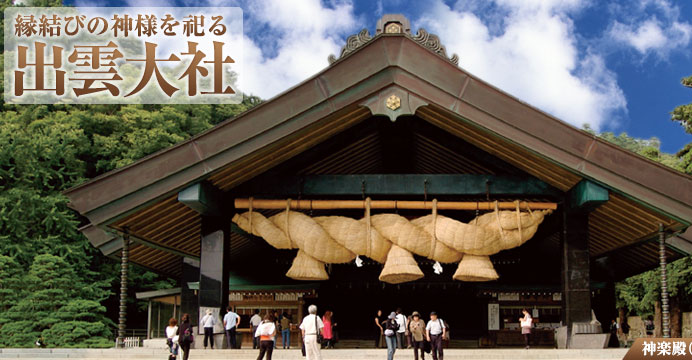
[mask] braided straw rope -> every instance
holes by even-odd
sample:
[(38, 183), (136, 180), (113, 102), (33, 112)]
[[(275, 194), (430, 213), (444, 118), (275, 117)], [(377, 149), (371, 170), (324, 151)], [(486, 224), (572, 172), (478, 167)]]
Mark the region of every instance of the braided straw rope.
[(453, 279), (465, 281), (489, 281), (499, 278), (488, 256), (501, 251), (519, 246), (533, 237), (538, 227), (550, 210), (521, 212), (518, 200), (516, 211), (495, 211), (478, 216), (468, 224), (437, 214), (437, 201), (433, 200), (433, 214), (410, 220), (396, 214), (370, 215), (369, 198), (367, 198), (365, 216), (360, 220), (339, 216), (310, 217), (302, 213), (290, 210), (290, 199), (287, 203), (286, 210), (269, 218), (251, 210), (234, 216), (232, 221), (249, 233), (263, 238), (271, 245), (279, 249), (300, 249), (287, 276), (302, 280), (324, 280), (328, 278), (324, 268), (324, 263), (348, 263), (358, 255), (366, 256), (385, 265), (380, 276), (381, 281), (397, 283), (415, 280), (423, 276), (412, 254), (443, 263), (460, 263)]

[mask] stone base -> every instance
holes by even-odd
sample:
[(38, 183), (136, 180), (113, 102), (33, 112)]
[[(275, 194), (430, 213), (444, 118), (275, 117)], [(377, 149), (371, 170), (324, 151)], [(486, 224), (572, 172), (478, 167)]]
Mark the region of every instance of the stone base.
[(571, 337), (570, 342), (570, 349), (603, 349), (607, 348), (609, 342), (610, 334), (608, 333), (601, 333), (599, 334), (576, 334)]

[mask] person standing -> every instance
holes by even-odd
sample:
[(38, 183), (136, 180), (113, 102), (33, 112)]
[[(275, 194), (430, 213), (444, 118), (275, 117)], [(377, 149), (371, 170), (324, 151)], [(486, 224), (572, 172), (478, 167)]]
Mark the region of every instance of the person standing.
[(306, 360), (322, 360), (320, 349), (320, 345), (318, 342), (318, 336), (324, 327), (322, 320), (317, 315), (317, 307), (311, 304), (308, 308), (308, 315), (303, 319), (301, 325), (300, 324), (301, 333), (306, 352)]
[(323, 326), (324, 324), (323, 334), (324, 344), (326, 348), (333, 348), (332, 340), (333, 338), (332, 316), (332, 312), (328, 310), (325, 313), (322, 318)]
[(180, 348), (183, 352), (183, 360), (188, 360), (190, 350), (190, 346), (194, 340), (193, 332), (192, 327), (190, 323), (190, 315), (186, 313), (181, 316), (181, 324), (177, 332), (179, 339)]
[(276, 327), (274, 317), (268, 312), (261, 323), (257, 328), (255, 334), (254, 332), (254, 337), (259, 338), (259, 347), (260, 351), (257, 360), (262, 360), (266, 353), (266, 359), (271, 360), (274, 347), (275, 338), (276, 332)]
[(169, 324), (165, 329), (167, 340), (167, 344), (169, 348), (170, 356), (169, 354), (169, 359), (175, 359), (178, 354), (178, 340), (180, 336), (176, 335), (178, 331), (177, 320), (174, 318), (169, 318)]
[(406, 316), (402, 313), (402, 309), (397, 307), (396, 314), (396, 322), (398, 323), (399, 327), (396, 333), (397, 344), (399, 349), (404, 349), (406, 331), (407, 325), (407, 320)]
[(259, 309), (254, 310), (254, 314), (250, 319), (250, 323), (251, 329), (253, 336), (253, 349), (255, 349), (259, 348), (259, 338), (254, 336), (258, 326), (262, 323), (262, 319), (259, 314)]
[(292, 322), (291, 324), (291, 319), (285, 311), (282, 316), (282, 318), (280, 322), (282, 339), (283, 347), (285, 349), (289, 349), (290, 347), (290, 334), (291, 328)]
[(628, 345), (628, 339), (630, 327), (625, 317), (625, 320), (621, 323), (620, 327), (622, 335), (622, 347), (627, 347)]
[[(278, 330), (276, 331), (280, 331), (281, 327), (280, 322), (280, 316), (278, 311), (276, 309), (273, 314), (273, 316), (275, 327)], [(276, 343), (278, 342), (274, 341), (274, 349), (276, 349)]]
[(618, 337), (619, 331), (619, 325), (615, 319), (612, 319), (611, 322), (609, 330), (610, 334), (609, 343), (608, 342), (608, 347), (619, 347), (620, 345)]
[(644, 322), (646, 334), (646, 337), (649, 338), (653, 337), (654, 333), (655, 327), (653, 319), (653, 316), (649, 315), (647, 319)]
[(446, 328), (443, 321), (439, 319), (437, 313), (433, 311), (430, 315), (430, 320), (426, 326), (426, 335), (427, 341), (431, 342), (431, 347), (433, 360), (443, 360), (443, 353), (442, 340), (446, 334)]
[(426, 325), (424, 321), (420, 318), (420, 314), (416, 311), (412, 312), (411, 320), (409, 323), (408, 329), (412, 339), (412, 345), (414, 352), (414, 359), (418, 360), (418, 351), (420, 348), (421, 360), (425, 360), (425, 353), (424, 349), (425, 339), (425, 333)]
[(385, 320), (382, 313), (382, 310), (377, 310), (376, 315), (374, 320), (376, 325), (375, 332), (375, 348), (381, 348), (383, 343), (383, 334), (384, 330), (382, 326), (382, 324)]
[(232, 349), (236, 349), (236, 330), (239, 319), (239, 315), (232, 311), (232, 307), (228, 306), (227, 311), (223, 319), (223, 323), (226, 335), (227, 348)]
[(211, 309), (206, 309), (206, 315), (202, 319), (200, 323), (204, 330), (204, 340), (203, 342), (205, 350), (209, 341), (211, 349), (214, 349), (214, 327), (217, 323), (215, 318)]
[(526, 349), (529, 349), (530, 338), (532, 327), (533, 320), (528, 310), (525, 307), (522, 311), (525, 317), (519, 318), (521, 328), (521, 332), (524, 338), (525, 346)]
[(399, 325), (396, 319), (396, 312), (391, 312), (388, 318), (382, 325), (384, 329), (384, 333), (385, 339), (387, 346), (387, 360), (393, 360), (394, 354), (396, 350), (397, 346), (397, 332)]

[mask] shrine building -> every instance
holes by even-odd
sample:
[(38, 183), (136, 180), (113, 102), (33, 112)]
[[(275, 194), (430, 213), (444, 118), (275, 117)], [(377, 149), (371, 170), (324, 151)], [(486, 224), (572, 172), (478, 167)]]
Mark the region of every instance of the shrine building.
[[(230, 303), (242, 317), (240, 329), (249, 340), (248, 317), (256, 310), (286, 312), (297, 321), (313, 303), (321, 313), (332, 310), (343, 342), (375, 339), (373, 319), (378, 309), (387, 314), (400, 306), (405, 314), (437, 312), (450, 326), (451, 345), (489, 347), (522, 344), (517, 317), (525, 307), (533, 314), (539, 345), (566, 347), (597, 347), (604, 329), (591, 320), (606, 324), (617, 317), (614, 283), (692, 253), (692, 206), (692, 178), (621, 148), (551, 116), (486, 83), (458, 66), (458, 57), (447, 53), (439, 38), (421, 28), (414, 33), (403, 15), (384, 15), (372, 37), (366, 29), (348, 39), (339, 56), (331, 56), (323, 70), (290, 89), (194, 137), (65, 191), (71, 206), (85, 218), (81, 230), (103, 254), (123, 261), (124, 274), (130, 263), (179, 280), (179, 289), (158, 294), (176, 309), (174, 314), (191, 313), (194, 326), (206, 308), (222, 315)], [(663, 322), (668, 321), (665, 296)]]

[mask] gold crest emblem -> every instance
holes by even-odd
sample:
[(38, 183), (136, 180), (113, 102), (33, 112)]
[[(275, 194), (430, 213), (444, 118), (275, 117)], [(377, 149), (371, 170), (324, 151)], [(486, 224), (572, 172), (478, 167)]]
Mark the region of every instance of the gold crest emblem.
[(386, 101), (386, 105), (389, 109), (394, 110), (398, 109), (401, 106), (401, 102), (399, 97), (395, 95), (391, 95)]

